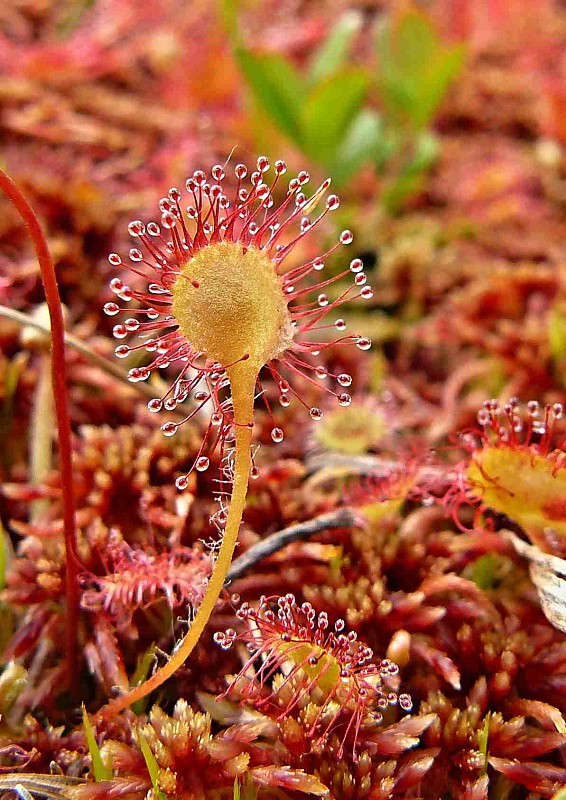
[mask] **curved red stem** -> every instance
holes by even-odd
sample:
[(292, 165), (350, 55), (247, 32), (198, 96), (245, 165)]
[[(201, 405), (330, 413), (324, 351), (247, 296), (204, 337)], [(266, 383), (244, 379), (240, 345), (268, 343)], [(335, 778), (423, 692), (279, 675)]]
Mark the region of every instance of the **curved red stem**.
[(65, 348), (65, 333), (63, 313), (53, 261), (44, 234), (34, 211), (15, 183), (0, 168), (0, 187), (10, 199), (22, 218), (33, 242), (41, 271), (46, 300), (50, 314), (51, 330), (52, 382), (56, 409), (61, 481), (63, 500), (64, 529), (66, 552), (66, 645), (67, 665), (71, 688), (74, 693), (77, 686), (77, 645), (79, 595), (77, 546), (76, 541), (75, 501), (72, 466), (71, 431), (67, 390)]

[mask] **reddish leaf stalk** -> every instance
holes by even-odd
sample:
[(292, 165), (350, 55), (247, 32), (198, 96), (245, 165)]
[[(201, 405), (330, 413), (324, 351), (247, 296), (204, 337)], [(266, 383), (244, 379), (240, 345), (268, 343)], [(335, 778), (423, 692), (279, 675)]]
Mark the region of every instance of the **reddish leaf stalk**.
[(22, 218), (33, 242), (40, 268), (51, 325), (51, 348), (52, 382), (56, 409), (61, 481), (63, 500), (64, 529), (66, 552), (66, 600), (67, 604), (66, 627), (66, 651), (68, 672), (72, 691), (75, 693), (77, 686), (77, 648), (79, 592), (74, 489), (72, 466), (71, 431), (66, 377), (65, 336), (63, 313), (54, 265), (45, 236), (34, 211), (15, 183), (0, 169), (0, 187), (10, 199)]

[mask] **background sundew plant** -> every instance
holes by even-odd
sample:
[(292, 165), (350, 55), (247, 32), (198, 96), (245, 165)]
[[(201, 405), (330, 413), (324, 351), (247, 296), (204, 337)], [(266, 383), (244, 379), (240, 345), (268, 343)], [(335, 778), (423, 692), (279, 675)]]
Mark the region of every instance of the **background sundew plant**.
[(291, 0), (145, 1), (20, 0), (0, 8), (0, 800), (157, 800), (540, 800), (566, 797), (566, 420), (565, 163), (566, 11), (560, 0), (382, 0), (378, 3)]

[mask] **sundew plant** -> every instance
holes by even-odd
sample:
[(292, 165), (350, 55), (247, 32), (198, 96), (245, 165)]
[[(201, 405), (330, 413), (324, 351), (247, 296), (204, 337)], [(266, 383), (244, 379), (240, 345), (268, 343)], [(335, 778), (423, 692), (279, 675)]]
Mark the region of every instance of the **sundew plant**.
[[(208, 405), (211, 417), (192, 469), (202, 472), (209, 468), (210, 453), (219, 447), (224, 475), (221, 479), (221, 536), (209, 584), (187, 635), (165, 667), (140, 686), (112, 703), (106, 713), (122, 709), (158, 686), (175, 672), (194, 648), (224, 586), (241, 522), (250, 474), (254, 471), (251, 453), (255, 396), (265, 394), (259, 375), (265, 367), (277, 384), (280, 405), (288, 406), (291, 396), (304, 405), (313, 420), (322, 418), (321, 408), (308, 406), (293, 385), (295, 376), (320, 385), (343, 406), (351, 405), (351, 395), (341, 389), (351, 386), (352, 377), (344, 372), (334, 376), (317, 358), (321, 351), (334, 344), (352, 344), (365, 351), (372, 346), (368, 337), (347, 334), (330, 341), (313, 341), (309, 334), (331, 327), (342, 332), (347, 326), (341, 317), (329, 325), (326, 314), (352, 299), (372, 297), (360, 259), (352, 259), (348, 270), (310, 286), (303, 283), (312, 273), (324, 271), (325, 261), (339, 245), (350, 245), (353, 237), (349, 229), (341, 232), (338, 245), (290, 269), (286, 265), (295, 247), (330, 212), (339, 207), (338, 195), (326, 195), (331, 179), (324, 181), (309, 199), (303, 191), (310, 178), (305, 170), (289, 182), (285, 198), (276, 209), (272, 192), (288, 167), (277, 160), (271, 185), (262, 180), (271, 167), (267, 158), (259, 157), (248, 188), (243, 185), (248, 169), (241, 163), (233, 169), (237, 183), (232, 200), (223, 192), (224, 167), (212, 167), (210, 181), (200, 169), (186, 183), (190, 203), (185, 210), (181, 207), (182, 193), (173, 187), (160, 202), (161, 224), (132, 221), (128, 230), (144, 250), (133, 248), (129, 251), (130, 269), (138, 274), (141, 264), (150, 270), (148, 291), (139, 292), (115, 277), (110, 286), (121, 301), (141, 300), (137, 315), (114, 327), (114, 336), (120, 340), (133, 331), (144, 339), (135, 348), (119, 344), (115, 354), (123, 358), (139, 347), (155, 355), (147, 366), (134, 368), (128, 373), (131, 381), (147, 380), (153, 370), (175, 364), (179, 372), (163, 397), (149, 400), (149, 411), (173, 410), (193, 392), (196, 405), (180, 422), (165, 422), (161, 429), (168, 437)], [(332, 302), (323, 290), (348, 274), (353, 280)], [(284, 431), (274, 423), (270, 436), (276, 444), (284, 439)], [(176, 484), (180, 491), (188, 486), (190, 472), (177, 477)], [(112, 316), (120, 312), (118, 304), (108, 302), (104, 311)], [(113, 266), (120, 266), (121, 258), (114, 253), (108, 258)], [(313, 219), (312, 214), (322, 199), (325, 207)], [(225, 484), (233, 485), (227, 502)], [(339, 390), (325, 385), (332, 380)]]
[(240, 0), (198, 3), (125, 0), (51, 3), (22, 0), (0, 11), (0, 800), (563, 800), (566, 796), (566, 322), (565, 7), (559, 0), (412, 0), (363, 4)]

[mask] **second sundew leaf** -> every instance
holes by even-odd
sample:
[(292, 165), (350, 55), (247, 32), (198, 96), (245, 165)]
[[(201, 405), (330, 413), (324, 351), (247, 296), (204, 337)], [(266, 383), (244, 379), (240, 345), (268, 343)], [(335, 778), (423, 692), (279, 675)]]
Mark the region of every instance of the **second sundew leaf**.
[(240, 46), (235, 49), (235, 55), (241, 70), (256, 102), (263, 112), (267, 114), (277, 127), (297, 144), (301, 146), (301, 132), (300, 117), (305, 95), (305, 85), (301, 77), (290, 62), (279, 54), (265, 54), (257, 55)]
[(510, 447), (500, 443), (492, 446), (487, 445), (475, 454), (467, 469), (466, 476), (471, 488), (481, 499), (484, 506), (503, 514), (518, 523), (535, 542), (540, 541), (545, 528), (550, 527), (560, 536), (566, 536), (566, 472), (560, 462), (535, 453), (529, 448)]
[(349, 68), (322, 82), (307, 98), (302, 111), (302, 139), (305, 152), (314, 160), (328, 169), (332, 168), (337, 160), (338, 150), (352, 122), (359, 111), (369, 89), (370, 77), (363, 69)]

